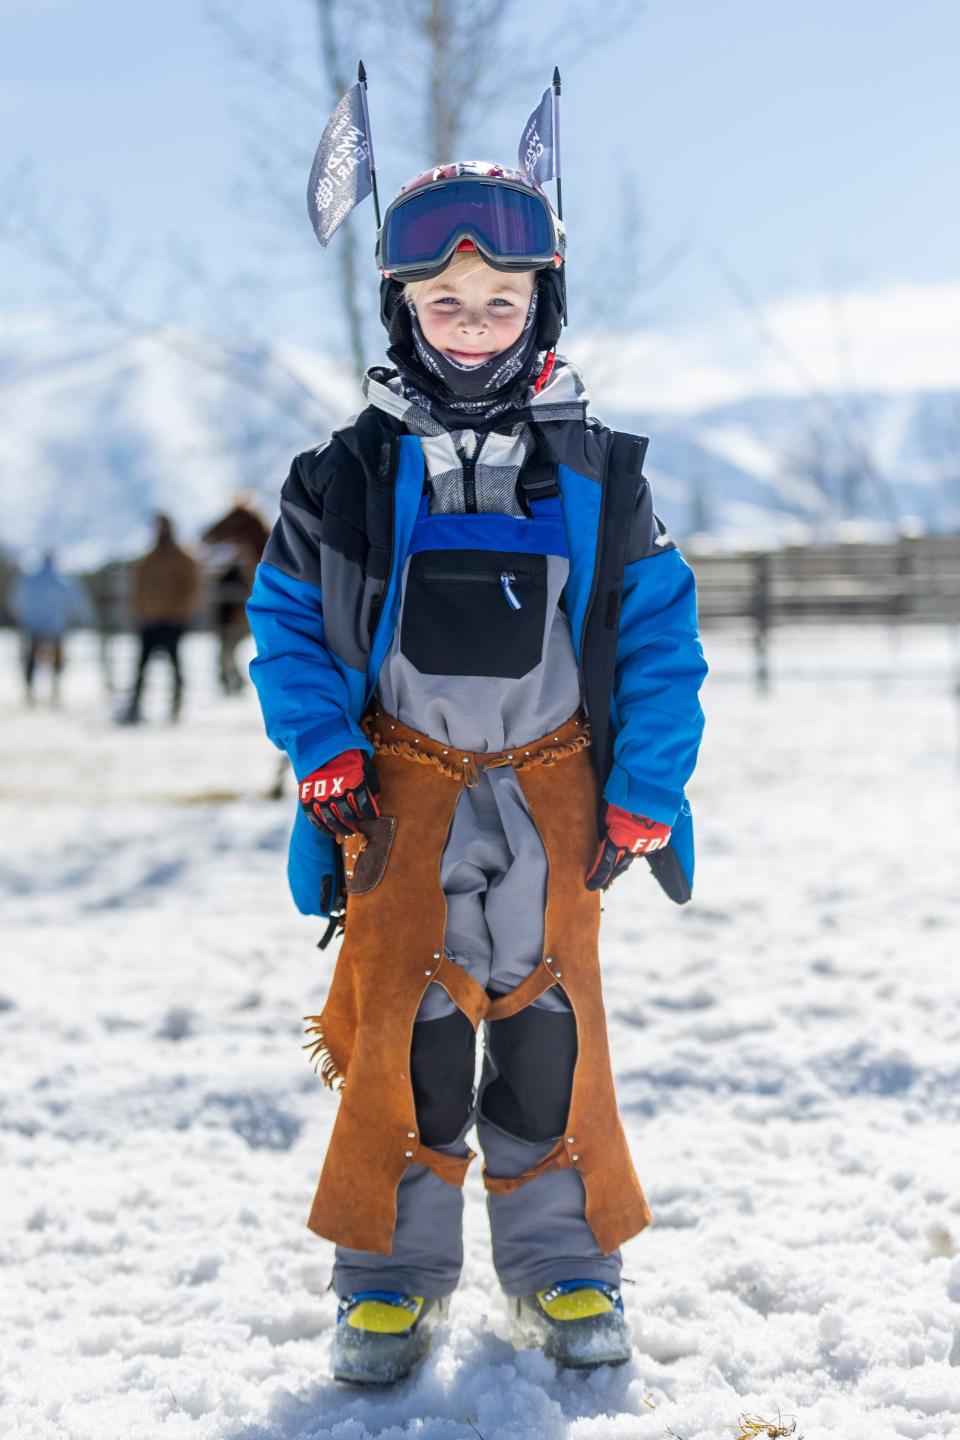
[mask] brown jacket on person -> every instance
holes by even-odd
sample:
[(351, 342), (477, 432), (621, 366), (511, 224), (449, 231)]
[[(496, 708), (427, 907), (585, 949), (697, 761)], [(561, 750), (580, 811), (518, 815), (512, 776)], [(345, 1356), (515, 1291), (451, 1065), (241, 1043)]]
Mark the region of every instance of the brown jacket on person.
[(200, 577), (198, 564), (170, 538), (159, 540), (152, 550), (142, 557), (134, 566), (132, 602), (133, 612), (138, 622), (184, 624), (191, 618), (197, 608), (200, 590)]

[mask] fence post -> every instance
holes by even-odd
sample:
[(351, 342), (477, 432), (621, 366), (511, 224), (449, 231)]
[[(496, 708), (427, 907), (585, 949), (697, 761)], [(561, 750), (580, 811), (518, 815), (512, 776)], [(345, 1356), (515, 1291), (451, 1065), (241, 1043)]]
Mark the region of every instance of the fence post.
[(769, 570), (769, 555), (757, 552), (753, 558), (753, 588), (751, 609), (754, 626), (755, 678), (758, 692), (765, 693), (769, 688), (768, 637), (770, 619)]
[(912, 617), (914, 609), (914, 596), (912, 587), (914, 551), (911, 541), (906, 535), (900, 534), (897, 539), (895, 568), (896, 572), (896, 594), (893, 610), (897, 619), (901, 621)]

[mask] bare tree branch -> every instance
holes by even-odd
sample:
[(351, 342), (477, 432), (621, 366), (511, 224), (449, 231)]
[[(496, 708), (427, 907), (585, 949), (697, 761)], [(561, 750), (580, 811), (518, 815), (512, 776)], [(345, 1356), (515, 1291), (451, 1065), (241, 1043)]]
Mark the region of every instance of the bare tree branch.
[[(528, 16), (517, 0), (487, 0), (481, 7), (449, 0), (309, 0), (318, 30), (320, 64), (325, 82), (324, 114), (349, 88), (361, 37), (376, 41), (375, 49), (384, 47), (384, 32), (389, 26), (390, 54), (406, 69), (423, 75), (422, 129), (429, 158), (434, 163), (456, 158), (473, 117), (507, 95), (529, 86), (532, 95), (536, 78), (546, 79), (543, 63), (532, 58), (523, 42)], [(244, 154), (256, 181), (238, 191), (249, 212), (266, 218), (299, 217), (301, 203), (282, 177), (302, 166), (282, 126), (258, 121)], [(539, 52), (573, 66), (615, 34), (620, 39), (643, 12), (636, 0), (613, 0), (601, 10), (577, 12), (575, 27), (565, 13), (539, 39)], [(298, 100), (316, 96), (272, 34), (259, 33), (226, 9), (225, 0), (207, 0), (209, 14), (240, 60)], [(359, 379), (364, 369), (365, 338), (369, 321), (359, 235), (349, 218), (336, 238), (333, 250), (338, 273), (337, 302), (342, 314), (353, 368)], [(652, 282), (641, 274), (636, 225), (616, 262), (619, 274), (626, 263), (636, 271), (635, 283), (618, 291), (636, 295)], [(659, 262), (659, 271), (676, 262), (670, 255)], [(518, 128), (526, 112), (526, 99), (518, 112)], [(623, 326), (623, 306), (617, 306), (619, 325)], [(268, 204), (257, 198), (257, 187)]]
[[(318, 117), (317, 140), (320, 121), (350, 86), (342, 55), (356, 28), (337, 0), (313, 0), (312, 8), (317, 26), (321, 67), (325, 83), (320, 85), (306, 81), (291, 64), (275, 38), (275, 29), (258, 32), (243, 23), (221, 0), (207, 0), (207, 14), (242, 64), (299, 101), (306, 101)], [(268, 220), (283, 217), (284, 228), (290, 220), (302, 221), (304, 206), (299, 194), (305, 181), (303, 154), (290, 140), (288, 128), (259, 114), (255, 125), (248, 126), (251, 133), (244, 155), (257, 184), (239, 183), (234, 190), (238, 200), (248, 212)], [(365, 321), (359, 293), (358, 239), (348, 220), (337, 237), (335, 257), (339, 273), (337, 297), (343, 314), (352, 366), (358, 380), (363, 374)]]
[(10, 244), (68, 281), (72, 290), (90, 304), (98, 318), (133, 338), (154, 340), (179, 357), (208, 372), (216, 373), (270, 401), (276, 408), (308, 426), (323, 420), (316, 393), (263, 342), (255, 342), (257, 369), (252, 368), (241, 351), (231, 351), (166, 324), (143, 318), (121, 299), (122, 287), (102, 279), (95, 269), (61, 243), (51, 223), (21, 194), (17, 211), (0, 205), (0, 241)]
[(304, 78), (287, 63), (276, 42), (275, 20), (269, 30), (257, 35), (236, 18), (235, 7), (231, 9), (221, 0), (207, 0), (206, 11), (209, 21), (221, 32), (236, 56), (268, 77), (287, 92), (306, 103), (314, 110), (323, 105), (326, 98), (321, 88)]
[[(510, 96), (545, 83), (554, 63), (571, 69), (616, 36), (620, 40), (640, 18), (644, 8), (633, 0), (613, 0), (591, 12), (580, 6), (576, 11), (576, 24), (572, 26), (569, 11), (544, 31), (538, 18), (537, 52), (541, 58), (525, 58), (531, 53), (522, 29), (529, 24), (529, 9), (515, 0), (490, 0), (483, 6), (464, 5), (452, 0), (394, 0), (389, 6), (389, 18), (398, 35), (397, 51), (406, 67), (421, 68), (430, 78), (424, 121), (424, 140), (435, 164), (457, 158), (463, 136), (473, 117)], [(518, 126), (526, 116), (525, 101), (519, 106)], [(383, 16), (388, 7), (382, 2), (371, 7)], [(413, 36), (413, 45), (403, 43), (403, 35)]]
[(713, 246), (708, 253), (753, 325), (758, 338), (781, 359), (799, 382), (810, 401), (827, 421), (848, 456), (848, 466), (843, 487), (846, 507), (851, 514), (856, 495), (856, 488), (861, 477), (868, 479), (873, 486), (889, 520), (895, 524), (900, 517), (892, 487), (880, 470), (868, 439), (862, 432), (856, 418), (850, 414), (842, 399), (825, 391), (770, 325), (760, 305), (731, 265)]
[[(370, 34), (392, 58), (413, 53), (428, 83), (422, 87), (422, 121), (433, 160), (455, 156), (470, 118), (510, 88), (514, 91), (540, 70), (539, 62), (527, 61), (519, 30), (529, 18), (517, 0), (490, 0), (478, 7), (447, 0), (337, 0), (310, 0), (306, 12), (316, 23), (322, 84), (303, 74), (303, 61), (271, 17), (269, 29), (248, 24), (228, 0), (205, 0), (207, 13), (234, 56), (270, 84), (256, 87), (323, 118), (352, 80), (350, 69), (361, 35)], [(5, 238), (28, 252), (105, 320), (130, 335), (149, 335), (180, 355), (264, 395), (262, 371), (244, 363), (240, 349), (269, 359), (268, 399), (302, 420), (301, 404), (317, 404), (310, 387), (278, 357), (256, 332), (257, 278), (217, 283), (184, 245), (173, 244), (163, 303), (168, 322), (147, 319), (124, 300), (144, 257), (130, 256), (111, 283), (106, 283), (96, 257), (102, 241), (95, 233), (84, 251), (70, 250), (44, 216), (27, 214), (17, 235), (6, 206)], [(302, 225), (303, 153), (293, 138), (285, 106), (259, 115), (242, 150), (253, 178), (239, 182), (248, 213), (274, 226)], [(336, 239), (337, 301), (344, 316), (352, 364), (358, 374), (362, 371), (367, 313), (359, 237), (348, 220)], [(613, 0), (586, 20), (580, 10), (574, 27), (564, 15), (542, 43), (553, 51), (550, 62), (575, 48), (576, 59), (638, 18), (639, 5)], [(199, 301), (238, 335), (240, 351), (186, 336), (168, 317)], [(614, 263), (637, 274), (630, 292), (639, 292), (645, 284), (634, 240), (638, 222)], [(261, 293), (309, 290), (309, 272), (295, 281), (260, 280)]]
[[(340, 297), (345, 316), (354, 370), (358, 380), (362, 377), (365, 367), (364, 344), (364, 324), (359, 299), (358, 243), (356, 234), (348, 221), (342, 226), (338, 246), (338, 258), (341, 280)], [(338, 43), (335, 24), (336, 0), (316, 0), (320, 32), (321, 51), (329, 88), (337, 99), (349, 89), (343, 66), (343, 58)]]

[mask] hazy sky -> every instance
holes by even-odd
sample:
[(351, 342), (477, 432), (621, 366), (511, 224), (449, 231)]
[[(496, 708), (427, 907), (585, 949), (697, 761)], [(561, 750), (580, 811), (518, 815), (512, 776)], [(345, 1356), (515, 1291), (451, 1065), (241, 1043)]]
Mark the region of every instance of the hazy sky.
[[(667, 275), (646, 294), (636, 317), (664, 330), (703, 325), (735, 305), (719, 265), (731, 266), (765, 304), (832, 288), (878, 290), (898, 284), (960, 284), (960, 186), (958, 182), (960, 4), (946, 0), (647, 0), (630, 31), (609, 48), (578, 61), (575, 34), (564, 63), (564, 195), (570, 232), (570, 285), (574, 320), (582, 300), (576, 270), (579, 256), (607, 254), (606, 282), (619, 314), (617, 237), (622, 213), (622, 176), (629, 176), (644, 215), (638, 242), (650, 263), (676, 245), (684, 248)], [(204, 0), (10, 0), (0, 8), (0, 178), (28, 162), (41, 203), (68, 245), (85, 243), (96, 211), (109, 222), (111, 256), (152, 247), (141, 265), (154, 286), (168, 273), (164, 252), (170, 240), (221, 278), (253, 269), (270, 278), (259, 317), (276, 337), (329, 346), (337, 340), (316, 284), (334, 270), (311, 236), (302, 200), (312, 151), (327, 116), (251, 77), (210, 23)], [(401, 123), (419, 107), (418, 75), (405, 72), (387, 23), (366, 54), (377, 159), (384, 193), (434, 160)], [(252, 171), (251, 117), (260, 114), (287, 148), (296, 204), (271, 227), (236, 203), (231, 192)], [(542, 80), (527, 80), (472, 128), (464, 154), (512, 158), (520, 130), (558, 56), (543, 53)], [(235, 1), (232, 11), (290, 34), (300, 72), (309, 77), (314, 40), (308, 0)], [(36, 300), (41, 271), (1, 248), (0, 305)], [(489, 64), (508, 72), (536, 58), (539, 30), (526, 17), (524, 43), (490, 51)], [(369, 202), (348, 222), (369, 233), (373, 292), (373, 213)], [(597, 14), (597, 6), (561, 6), (553, 14)]]

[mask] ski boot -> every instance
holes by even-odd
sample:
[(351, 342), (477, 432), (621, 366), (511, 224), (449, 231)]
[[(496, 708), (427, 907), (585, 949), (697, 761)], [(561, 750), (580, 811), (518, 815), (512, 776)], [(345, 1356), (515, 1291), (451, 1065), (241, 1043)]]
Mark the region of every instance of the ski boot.
[(340, 1300), (332, 1349), (332, 1367), (335, 1380), (359, 1386), (388, 1386), (406, 1377), (426, 1356), (430, 1347), (432, 1330), (448, 1313), (449, 1299), (432, 1299), (385, 1291), (356, 1292)]
[(631, 1358), (631, 1345), (619, 1289), (607, 1283), (585, 1279), (560, 1281), (534, 1294), (508, 1298), (514, 1348), (541, 1348), (546, 1356), (565, 1368), (592, 1369), (604, 1365), (622, 1365)]

